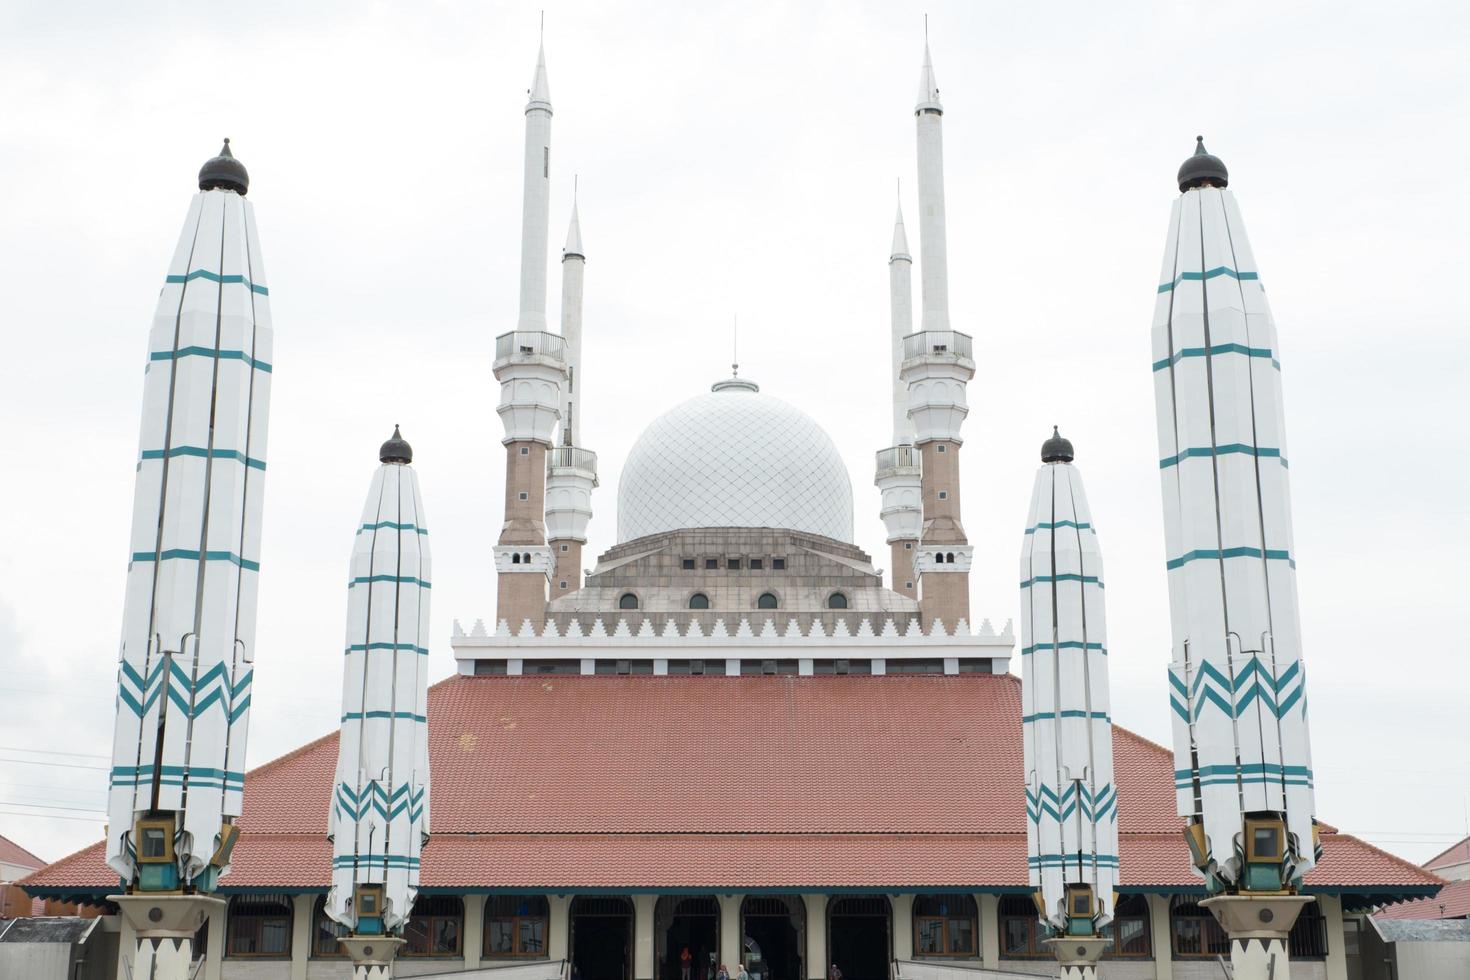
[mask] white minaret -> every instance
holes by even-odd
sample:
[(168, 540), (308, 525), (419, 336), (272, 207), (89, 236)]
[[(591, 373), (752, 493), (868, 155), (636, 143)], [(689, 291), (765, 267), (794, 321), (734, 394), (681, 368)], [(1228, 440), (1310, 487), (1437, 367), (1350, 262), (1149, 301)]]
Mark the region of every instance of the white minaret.
[(430, 626), (431, 564), (427, 526), (410, 447), (396, 428), (382, 447), (355, 537), (350, 566), (339, 755), (328, 832), (333, 843), (332, 884), (326, 903), (327, 915), (351, 930), (341, 942), (354, 964), (354, 980), (388, 978), (418, 887), (421, 853), (429, 833), (429, 767), (427, 717), (427, 667)]
[(908, 397), (907, 386), (901, 378), (904, 338), (913, 332), (913, 313), (911, 279), (912, 265), (900, 204), (896, 212), (889, 266), (891, 332), (890, 337), (892, 399), (893, 403), (893, 445), (912, 445), (914, 441), (914, 427), (908, 416)]
[(562, 336), (547, 332), (545, 311), (547, 244), (549, 216), (549, 142), (551, 111), (543, 45), (540, 50), (525, 113), (526, 127), (520, 311), (517, 330), (497, 336), (493, 371), (502, 388), (497, 409), (505, 431), (506, 462), (504, 523), (493, 553), (497, 572), (497, 616), (517, 632), (543, 624), (548, 590), (555, 565), (552, 550), (547, 544), (545, 523), (548, 458), (563, 413), (563, 392), (567, 382), (566, 342)]
[(893, 423), (893, 445), (877, 453), (875, 483), (881, 493), (880, 517), (884, 522), (891, 551), (891, 588), (911, 598), (917, 598), (917, 577), (914, 570), (914, 561), (923, 521), (920, 452), (914, 445), (914, 429), (908, 414), (908, 387), (902, 376), (904, 340), (913, 330), (911, 276), (912, 260), (908, 247), (900, 205), (896, 215), (889, 261), (890, 309), (891, 330), (890, 347)]
[(525, 112), (526, 130), (524, 149), (523, 211), (521, 257), (519, 330), (545, 330), (547, 326), (546, 310), (550, 193), (550, 135), (552, 114), (543, 43), (540, 47)]
[(926, 37), (918, 100), (915, 110), (917, 124), (919, 216), (920, 228), (922, 330), (950, 330), (947, 276), (947, 260), (942, 129), (943, 108)]
[(128, 894), (112, 897), (137, 935), (132, 976), (160, 980), (189, 977), (194, 932), (211, 911), (223, 915), (223, 901), (206, 897), (228, 871), (242, 799), (253, 668), (268, 416), (273, 355), (268, 293), (245, 169), (232, 155), (227, 139), (220, 155), (205, 163), (160, 295), (149, 340), (119, 667), (112, 766), (109, 779), (107, 859)]
[(548, 453), (545, 522), (554, 565), (549, 592), (553, 599), (581, 588), (582, 549), (587, 540), (587, 528), (592, 515), (591, 494), (598, 485), (596, 454), (578, 446), (581, 395), (583, 285), (586, 258), (582, 243), (576, 195), (562, 259), (562, 337), (566, 345), (567, 369), (560, 443)]
[(923, 526), (913, 562), (923, 624), (931, 631), (937, 622), (950, 632), (969, 620), (969, 570), (974, 556), (961, 522), (959, 451), (963, 441), (959, 432), (968, 413), (966, 388), (975, 371), (971, 338), (949, 327), (942, 143), (942, 107), (926, 38), (916, 114), (920, 213), (922, 322), (919, 331), (905, 338), (901, 376), (908, 389), (908, 413), (920, 455)]
[(1023, 672), (1022, 711), (1030, 883), (1037, 892), (1041, 919), (1057, 938), (1046, 941), (1060, 961), (1063, 980), (1095, 979), (1098, 959), (1111, 941), (1101, 933), (1114, 914), (1114, 894), (1119, 878), (1117, 803), (1113, 772), (1102, 557), (1071, 443), (1055, 432), (1042, 446), (1042, 466), (1036, 475), (1021, 557), (1022, 660)]
[(1181, 195), (1173, 205), (1153, 323), (1153, 355), (1173, 644), (1170, 674), (1179, 814), (1186, 818), (1195, 865), (1213, 896), (1206, 903), (1231, 935), (1234, 975), (1241, 980), (1288, 976), (1287, 935), (1305, 901), (1296, 893), (1318, 856), (1295, 569), (1277, 334), (1224, 163), (1206, 152), (1201, 141), (1177, 174)]

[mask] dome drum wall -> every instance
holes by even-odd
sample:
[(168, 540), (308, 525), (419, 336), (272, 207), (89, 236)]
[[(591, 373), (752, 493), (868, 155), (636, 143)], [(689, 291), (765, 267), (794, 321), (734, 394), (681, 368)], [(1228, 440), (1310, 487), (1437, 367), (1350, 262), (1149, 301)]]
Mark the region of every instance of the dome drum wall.
[(627, 542), (668, 531), (698, 528), (771, 528), (804, 532), (843, 542), (853, 540), (853, 509), (851, 483), (843, 459), (827, 433), (805, 413), (775, 398), (759, 394), (754, 385), (742, 379), (682, 403), (650, 424), (630, 450), (618, 487), (618, 541)]

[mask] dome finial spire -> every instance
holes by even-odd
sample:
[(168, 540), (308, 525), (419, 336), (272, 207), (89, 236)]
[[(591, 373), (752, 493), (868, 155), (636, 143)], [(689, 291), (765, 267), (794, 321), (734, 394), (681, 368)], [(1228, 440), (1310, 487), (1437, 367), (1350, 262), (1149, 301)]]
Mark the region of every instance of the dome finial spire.
[(234, 156), (230, 148), (230, 138), (224, 138), (220, 152), (201, 167), (198, 177), (198, 186), (201, 191), (217, 189), (232, 190), (243, 196), (248, 192), (249, 176), (245, 167)]
[(381, 445), (379, 454), (380, 462), (385, 463), (410, 464), (413, 459), (413, 453), (411, 447), (401, 435), (399, 424), (395, 424), (394, 432), (390, 438)]
[(1043, 443), (1041, 454), (1043, 463), (1054, 463), (1059, 462), (1070, 463), (1075, 457), (1073, 446), (1069, 440), (1059, 435), (1059, 427), (1054, 425), (1052, 436)]
[(1177, 179), (1181, 193), (1199, 187), (1213, 187), (1224, 188), (1228, 186), (1228, 170), (1219, 158), (1209, 153), (1203, 145), (1203, 135), (1198, 135), (1196, 148), (1193, 153), (1179, 168)]

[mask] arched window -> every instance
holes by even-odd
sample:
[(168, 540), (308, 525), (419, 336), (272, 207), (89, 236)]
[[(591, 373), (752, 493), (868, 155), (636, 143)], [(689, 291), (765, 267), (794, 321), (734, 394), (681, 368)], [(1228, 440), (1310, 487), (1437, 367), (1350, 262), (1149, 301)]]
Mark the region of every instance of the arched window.
[(945, 561), (950, 564), (954, 563), (955, 559), (954, 553), (946, 553)]
[(486, 903), (484, 932), (483, 955), (490, 958), (545, 958), (548, 954), (549, 905), (545, 895), (500, 895), (491, 897)]
[(914, 952), (916, 956), (927, 957), (969, 958), (978, 954), (978, 910), (972, 895), (920, 895), (915, 897), (913, 910)]
[(277, 894), (235, 896), (229, 900), (227, 926), (226, 955), (232, 957), (264, 957), (289, 959), (291, 955), (292, 905), (289, 897)]
[(639, 604), (637, 596), (632, 593), (625, 593), (620, 596), (618, 604), (619, 609), (630, 610), (635, 610), (639, 608)]
[(757, 608), (762, 609), (776, 609), (779, 605), (777, 598), (774, 594), (767, 592), (760, 595), (757, 602)]
[(326, 895), (318, 896), (314, 907), (311, 954), (312, 958), (331, 958), (342, 957), (346, 955), (338, 941), (339, 938), (348, 934), (350, 930), (327, 915), (325, 909)]
[(520, 553), (514, 553), (512, 556), (512, 564), (521, 564), (521, 557)]
[(827, 608), (832, 609), (848, 609), (848, 600), (845, 594), (838, 592), (834, 592), (827, 597)]
[(702, 593), (695, 593), (689, 599), (688, 608), (692, 610), (706, 610), (710, 608), (709, 597)]
[(1003, 895), (998, 904), (999, 928), (1002, 958), (1013, 959), (1052, 958), (1052, 953), (1041, 943), (1046, 937), (1045, 931), (1041, 925), (1034, 905), (1028, 896), (1016, 895)]
[(1118, 896), (1112, 922), (1104, 931), (1113, 937), (1113, 945), (1106, 955), (1112, 958), (1150, 958), (1152, 954), (1150, 923), (1150, 914), (1146, 896), (1134, 894)]
[(531, 557), (530, 553), (523, 553), (522, 558), (522, 564), (531, 564)]
[(1288, 937), (1289, 956), (1294, 959), (1324, 959), (1328, 952), (1326, 923), (1321, 910), (1320, 903), (1312, 902), (1303, 907)]
[(1190, 897), (1176, 896), (1171, 902), (1170, 916), (1172, 949), (1175, 957), (1184, 958), (1212, 958), (1230, 955), (1230, 942), (1227, 934), (1212, 914)]
[(440, 895), (427, 895), (420, 893), (414, 904), (411, 916), (404, 930), (405, 945), (401, 948), (400, 955), (414, 957), (457, 957), (461, 955), (464, 910), (462, 901), (458, 896)]

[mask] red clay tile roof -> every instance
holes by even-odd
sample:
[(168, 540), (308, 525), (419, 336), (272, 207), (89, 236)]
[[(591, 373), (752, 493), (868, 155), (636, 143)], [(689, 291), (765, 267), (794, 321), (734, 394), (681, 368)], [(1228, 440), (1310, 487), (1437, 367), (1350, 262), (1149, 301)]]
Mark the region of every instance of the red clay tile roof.
[(1433, 870), (1463, 863), (1470, 862), (1470, 837), (1466, 837), (1446, 850), (1423, 864), (1422, 867), (1429, 870)]
[(0, 836), (0, 863), (12, 864), (28, 868), (39, 869), (45, 866), (46, 862), (4, 836)]
[[(424, 887), (570, 888), (748, 886), (768, 887), (1023, 887), (1026, 882), (1019, 680), (1009, 675), (761, 677), (454, 677), (430, 689), (433, 838), (424, 853)], [(337, 753), (335, 733), (249, 773), (241, 837), (226, 887), (325, 888), (328, 878), (327, 812)], [(1195, 887), (1174, 809), (1172, 754), (1161, 747), (1115, 726), (1115, 776), (1119, 789), (1124, 885)], [(1398, 888), (1433, 884), (1433, 876), (1346, 835), (1327, 834), (1325, 860), (1308, 882), (1317, 887)], [(81, 892), (114, 884), (97, 844), (25, 880), (30, 887)]]
[(1391, 919), (1441, 919), (1470, 918), (1470, 880), (1459, 880), (1447, 884), (1434, 896), (1392, 905), (1375, 914), (1374, 918)]

